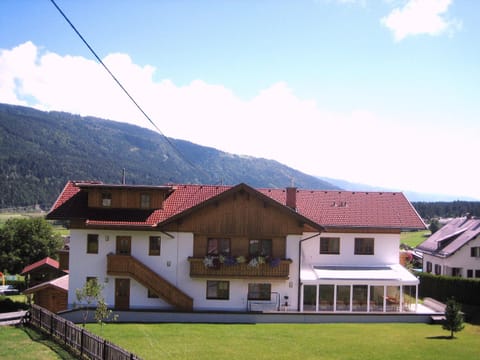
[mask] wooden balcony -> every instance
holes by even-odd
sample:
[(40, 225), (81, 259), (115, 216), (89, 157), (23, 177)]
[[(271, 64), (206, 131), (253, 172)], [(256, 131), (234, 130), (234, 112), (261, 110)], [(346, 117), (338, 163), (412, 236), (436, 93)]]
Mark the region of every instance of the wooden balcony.
[(280, 262), (277, 266), (272, 266), (268, 264), (260, 264), (256, 266), (250, 266), (246, 263), (230, 265), (222, 264), (217, 268), (209, 267), (205, 266), (203, 258), (189, 258), (190, 266), (190, 277), (195, 278), (254, 278), (277, 279), (289, 279), (289, 272), (291, 261), (290, 259), (282, 260)]
[(179, 310), (190, 311), (193, 309), (193, 299), (141, 262), (130, 255), (123, 255), (109, 254), (107, 257), (107, 274), (114, 276), (126, 276), (134, 279), (170, 304), (174, 306)]

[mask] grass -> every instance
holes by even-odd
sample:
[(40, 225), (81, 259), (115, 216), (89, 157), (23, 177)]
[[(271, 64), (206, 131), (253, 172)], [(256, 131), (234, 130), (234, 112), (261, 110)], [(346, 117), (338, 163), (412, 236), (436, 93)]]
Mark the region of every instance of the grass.
[(20, 295), (13, 295), (5, 296), (10, 299), (14, 302), (23, 303), (27, 303), (27, 296), (22, 294), (18, 294)]
[(0, 359), (5, 360), (28, 360), (32, 359), (43, 360), (52, 360), (56, 359), (73, 360), (76, 359), (57, 344), (48, 339), (42, 334), (33, 330), (34, 329), (12, 326), (0, 326)]
[(20, 218), (18, 219), (25, 218), (29, 218), (41, 216), (43, 216), (46, 214), (39, 212), (6, 212), (4, 213), (0, 213), (0, 225), (4, 224), (7, 220), (14, 218)]
[(88, 324), (88, 329), (129, 350), (146, 360), (151, 359), (272, 359), (279, 360), (283, 359), (358, 360), (399, 360), (460, 359), (464, 360), (479, 359), (480, 347), (480, 326), (467, 325), (452, 341), (446, 337), (450, 334), (438, 325), (414, 324), (260, 324), (254, 325), (232, 324), (106, 324), (101, 329), (99, 324)]
[(405, 244), (413, 248), (415, 247), (427, 239), (428, 236), (430, 236), (430, 231), (428, 230), (421, 230), (423, 231), (402, 232), (401, 234), (400, 243)]

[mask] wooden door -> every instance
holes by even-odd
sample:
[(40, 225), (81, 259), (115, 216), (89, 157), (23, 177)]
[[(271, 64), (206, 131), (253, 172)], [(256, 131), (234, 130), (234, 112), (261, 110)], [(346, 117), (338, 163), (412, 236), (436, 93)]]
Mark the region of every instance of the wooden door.
[(116, 239), (116, 254), (119, 255), (130, 255), (131, 253), (131, 237), (129, 236), (117, 236)]
[(130, 288), (130, 279), (126, 278), (115, 278), (115, 309), (122, 310), (129, 310)]

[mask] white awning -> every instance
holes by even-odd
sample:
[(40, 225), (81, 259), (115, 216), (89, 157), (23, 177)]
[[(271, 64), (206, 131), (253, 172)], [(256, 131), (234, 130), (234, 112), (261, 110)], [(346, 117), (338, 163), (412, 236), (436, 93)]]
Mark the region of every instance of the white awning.
[(392, 265), (374, 266), (338, 266), (314, 265), (309, 268), (305, 268), (301, 270), (301, 281), (305, 284), (353, 284), (376, 285), (418, 285), (419, 281), (415, 276), (402, 266), (397, 263)]

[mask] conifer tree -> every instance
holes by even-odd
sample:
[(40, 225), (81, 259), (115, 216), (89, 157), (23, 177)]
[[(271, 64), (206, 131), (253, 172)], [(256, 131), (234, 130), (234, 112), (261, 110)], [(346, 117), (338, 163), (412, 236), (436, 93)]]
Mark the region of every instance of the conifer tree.
[(454, 337), (454, 333), (463, 330), (464, 326), (463, 321), (463, 315), (461, 311), (461, 306), (457, 303), (453, 297), (447, 300), (445, 312), (445, 317), (446, 319), (443, 325), (443, 329), (451, 331), (450, 338), (453, 339)]

